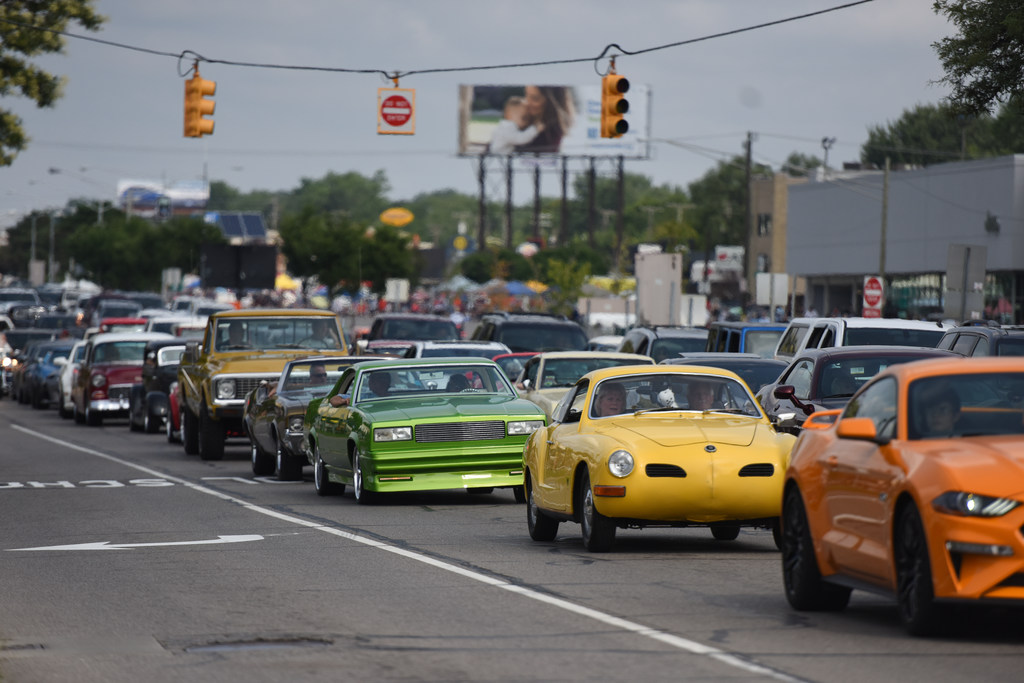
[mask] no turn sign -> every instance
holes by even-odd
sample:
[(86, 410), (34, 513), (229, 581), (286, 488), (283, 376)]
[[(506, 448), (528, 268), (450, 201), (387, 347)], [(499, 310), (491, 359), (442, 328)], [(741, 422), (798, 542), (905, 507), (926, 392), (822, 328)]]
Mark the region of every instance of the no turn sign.
[(863, 317), (881, 317), (881, 311), (884, 298), (884, 286), (882, 280), (876, 276), (866, 276), (864, 281), (863, 290)]
[(378, 134), (401, 134), (410, 135), (415, 133), (415, 89), (379, 88), (378, 93)]

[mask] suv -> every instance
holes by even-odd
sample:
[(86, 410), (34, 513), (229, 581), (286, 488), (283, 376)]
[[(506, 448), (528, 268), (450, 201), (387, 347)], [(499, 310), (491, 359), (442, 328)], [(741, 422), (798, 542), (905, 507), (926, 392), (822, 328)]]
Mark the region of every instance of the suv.
[(1003, 327), (986, 325), (969, 325), (965, 324), (945, 331), (937, 346), (941, 349), (947, 349), (959, 354), (970, 357), (979, 356), (1024, 356), (1024, 329), (1008, 329)]
[(451, 319), (442, 316), (422, 314), (386, 313), (377, 315), (365, 339), (370, 340), (382, 339), (395, 340), (423, 341), (432, 340), (456, 340), (461, 337), (455, 324)]
[(705, 350), (711, 352), (753, 353), (764, 358), (772, 358), (778, 342), (786, 328), (786, 324), (733, 321), (713, 321), (708, 327), (707, 344)]
[(838, 318), (797, 318), (791, 319), (774, 352), (774, 358), (789, 361), (806, 348), (826, 348), (838, 346), (883, 345), (934, 347), (939, 343), (945, 329), (941, 323), (895, 318), (868, 318), (860, 317)]
[(513, 352), (536, 351), (584, 350), (588, 349), (588, 338), (582, 326), (560, 315), (533, 314), (501, 312), (484, 314), (472, 335), (472, 340), (485, 341), (496, 341), (504, 344)]
[(704, 328), (675, 326), (652, 326), (648, 327), (635, 327), (626, 332), (617, 352), (638, 354), (650, 356), (657, 363), (669, 358), (676, 357), (680, 354), (704, 351), (707, 344), (708, 330)]
[[(202, 341), (188, 340), (178, 370), (183, 445), (187, 454), (199, 454), (203, 460), (219, 460), (223, 458), (225, 441), (230, 436), (244, 436), (243, 413), (246, 396), (264, 380), (276, 384), (288, 360), (309, 355), (348, 355), (338, 317), (333, 312), (316, 309), (248, 309), (216, 312), (209, 317)], [(321, 326), (331, 332), (334, 345), (324, 348), (319, 334)]]

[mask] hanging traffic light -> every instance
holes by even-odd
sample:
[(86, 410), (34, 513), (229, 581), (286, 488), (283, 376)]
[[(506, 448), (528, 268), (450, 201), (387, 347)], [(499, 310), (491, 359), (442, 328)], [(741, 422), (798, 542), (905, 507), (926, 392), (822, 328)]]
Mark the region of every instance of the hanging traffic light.
[(197, 68), (192, 78), (185, 82), (184, 137), (199, 137), (212, 134), (214, 129), (214, 123), (212, 119), (204, 118), (204, 116), (212, 116), (215, 109), (215, 102), (207, 97), (215, 94), (217, 84), (213, 81), (202, 79)]
[(629, 103), (625, 96), (629, 89), (629, 81), (623, 76), (611, 72), (602, 78), (601, 138), (615, 138), (620, 137), (630, 129), (628, 123), (623, 116), (629, 111)]

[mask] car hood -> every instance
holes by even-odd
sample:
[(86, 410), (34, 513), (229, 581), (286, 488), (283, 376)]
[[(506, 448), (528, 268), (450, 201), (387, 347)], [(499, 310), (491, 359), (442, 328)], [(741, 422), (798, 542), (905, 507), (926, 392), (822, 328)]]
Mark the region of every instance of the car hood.
[(405, 399), (394, 399), (365, 402), (356, 406), (374, 420), (387, 421), (401, 421), (443, 418), (467, 418), (505, 416), (520, 416), (536, 419), (544, 419), (543, 413), (537, 405), (524, 399), (510, 397), (488, 396), (454, 396), (431, 398), (417, 396), (415, 400)]
[(942, 468), (952, 480), (952, 483), (967, 491), (975, 489), (979, 482), (1000, 483), (1001, 495), (1020, 495), (1024, 487), (1024, 451), (1024, 436), (1006, 436), (976, 437), (954, 439), (940, 439), (915, 442), (915, 450), (922, 458), (922, 462)]
[(641, 415), (624, 419), (615, 419), (606, 425), (602, 423), (595, 431), (623, 441), (635, 443), (646, 440), (663, 447), (682, 446), (697, 443), (725, 444), (735, 446), (749, 446), (754, 440), (761, 423), (757, 419), (728, 416), (658, 417)]

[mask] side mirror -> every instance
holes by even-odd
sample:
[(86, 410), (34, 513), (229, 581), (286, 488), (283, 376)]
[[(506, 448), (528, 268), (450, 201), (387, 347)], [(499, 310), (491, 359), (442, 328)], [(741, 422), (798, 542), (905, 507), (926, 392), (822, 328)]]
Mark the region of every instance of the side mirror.
[(524, 378), (519, 384), (520, 388), (521, 388), (525, 390), (529, 390), (531, 385), (531, 381), (530, 379)]
[(839, 421), (837, 428), (838, 437), (879, 442), (877, 433), (874, 422), (871, 418), (863, 417), (850, 417)]
[(58, 367), (63, 367), (68, 363), (68, 359), (64, 357), (58, 357), (53, 360), (53, 364)]
[(186, 347), (182, 357), (182, 363), (195, 363), (198, 357), (198, 351), (199, 341), (190, 341), (186, 343)]
[(366, 354), (367, 346), (369, 341), (365, 339), (359, 339), (356, 343), (356, 348), (357, 354), (361, 355)]
[(799, 400), (795, 395), (795, 388), (791, 385), (780, 385), (774, 389), (773, 396), (778, 399), (787, 400), (803, 411), (805, 415), (809, 415), (816, 411), (812, 404), (806, 404)]
[(337, 394), (328, 398), (328, 403), (333, 407), (338, 408), (345, 407), (349, 405), (349, 397), (345, 395), (341, 394)]

